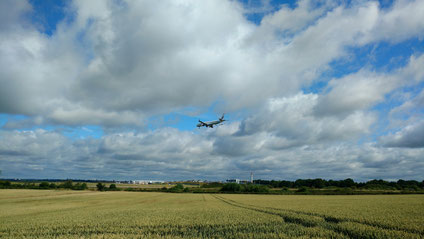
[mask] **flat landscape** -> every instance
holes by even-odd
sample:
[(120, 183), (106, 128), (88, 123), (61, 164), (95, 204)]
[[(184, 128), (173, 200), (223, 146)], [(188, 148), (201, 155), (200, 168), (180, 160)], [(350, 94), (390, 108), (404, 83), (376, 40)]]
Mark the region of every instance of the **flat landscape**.
[(335, 238), (424, 238), (424, 195), (365, 195), (335, 196), (300, 195), (257, 195), (235, 194), (196, 194), (123, 192), (72, 191), (64, 190), (0, 190), (0, 238), (183, 238)]

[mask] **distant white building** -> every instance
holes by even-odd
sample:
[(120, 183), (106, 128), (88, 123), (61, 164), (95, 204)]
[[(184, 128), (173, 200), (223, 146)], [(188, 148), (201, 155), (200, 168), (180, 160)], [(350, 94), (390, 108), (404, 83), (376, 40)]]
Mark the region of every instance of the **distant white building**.
[(128, 182), (131, 184), (139, 184), (144, 185), (158, 183), (164, 183), (164, 181), (160, 181), (146, 180), (132, 180)]

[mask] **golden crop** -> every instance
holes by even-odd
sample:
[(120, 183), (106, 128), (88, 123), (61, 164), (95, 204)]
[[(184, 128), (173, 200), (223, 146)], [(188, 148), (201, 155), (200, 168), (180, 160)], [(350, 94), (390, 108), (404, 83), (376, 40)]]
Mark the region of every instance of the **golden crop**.
[(212, 194), (188, 194), (115, 192), (16, 190), (0, 190), (0, 238), (424, 238), (424, 195), (338, 196), (248, 195)]

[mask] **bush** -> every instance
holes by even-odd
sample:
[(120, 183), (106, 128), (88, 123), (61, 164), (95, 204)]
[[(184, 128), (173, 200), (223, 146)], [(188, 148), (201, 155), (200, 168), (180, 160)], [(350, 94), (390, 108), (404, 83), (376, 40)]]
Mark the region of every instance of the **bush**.
[(49, 183), (47, 182), (42, 182), (39, 184), (39, 188), (42, 189), (48, 189), (49, 187)]
[(224, 185), (221, 189), (221, 191), (228, 192), (241, 192), (242, 190), (241, 185), (240, 185), (236, 183), (226, 183), (228, 184), (224, 184)]
[(260, 185), (248, 184), (250, 185), (244, 185), (244, 190), (242, 191), (250, 192), (263, 193), (267, 193), (269, 192), (269, 188), (268, 186)]
[(72, 189), (73, 185), (73, 184), (72, 180), (68, 180), (66, 181), (59, 186), (61, 188)]
[(295, 192), (305, 193), (309, 192), (309, 188), (305, 187), (301, 187)]
[(96, 186), (98, 191), (104, 191), (106, 187), (106, 186), (99, 182)]
[(86, 190), (87, 188), (87, 184), (85, 183), (79, 184), (81, 183), (78, 183), (74, 185), (72, 189), (77, 190)]
[(210, 183), (206, 183), (201, 185), (202, 188), (218, 188), (223, 186), (224, 184), (217, 182), (214, 182)]
[(116, 184), (110, 184), (109, 189), (109, 190), (114, 191), (120, 190), (116, 187)]
[(184, 188), (183, 184), (178, 183), (178, 184), (174, 186), (169, 189), (168, 190), (168, 191), (173, 192), (181, 192), (185, 189)]
[(11, 188), (11, 186), (12, 186), (10, 181), (0, 181), (0, 188)]

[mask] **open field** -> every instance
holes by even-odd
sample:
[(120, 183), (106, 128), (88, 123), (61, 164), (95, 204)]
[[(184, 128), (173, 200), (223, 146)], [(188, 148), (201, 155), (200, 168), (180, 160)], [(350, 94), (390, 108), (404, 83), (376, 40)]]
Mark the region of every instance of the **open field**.
[(194, 238), (320, 238), (424, 238), (424, 195), (382, 195), (328, 196), (273, 195), (192, 194), (152, 193), (76, 191), (59, 190), (55, 191), (43, 190), (0, 190), (0, 238), (7, 238), (153, 238), (177, 238), (181, 237)]

